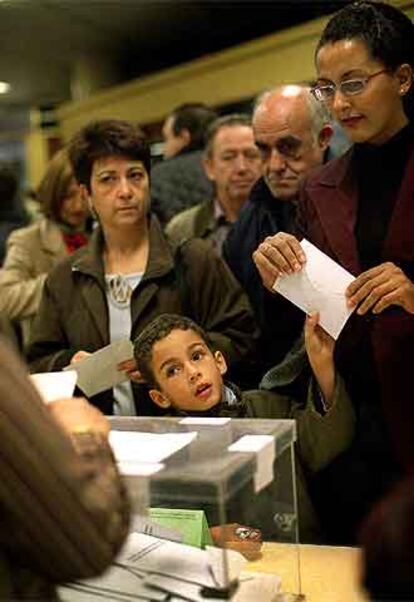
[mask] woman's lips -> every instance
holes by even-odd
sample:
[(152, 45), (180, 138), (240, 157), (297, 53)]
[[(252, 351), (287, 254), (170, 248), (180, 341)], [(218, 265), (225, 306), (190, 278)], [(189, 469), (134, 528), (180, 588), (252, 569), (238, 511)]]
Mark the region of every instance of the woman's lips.
[(353, 117), (350, 117), (342, 119), (341, 120), (341, 124), (346, 127), (356, 127), (360, 123), (363, 118), (362, 116), (357, 116)]

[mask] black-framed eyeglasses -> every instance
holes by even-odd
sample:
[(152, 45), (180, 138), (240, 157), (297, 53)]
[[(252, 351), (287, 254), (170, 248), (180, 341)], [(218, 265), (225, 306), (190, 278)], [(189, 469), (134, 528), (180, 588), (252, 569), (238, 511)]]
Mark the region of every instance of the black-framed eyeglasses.
[(331, 102), (333, 99), (338, 88), (343, 96), (350, 97), (362, 93), (365, 89), (371, 79), (388, 71), (386, 68), (369, 75), (358, 77), (341, 81), (339, 84), (332, 83), (318, 84), (312, 87), (311, 91), (315, 98), (320, 101)]

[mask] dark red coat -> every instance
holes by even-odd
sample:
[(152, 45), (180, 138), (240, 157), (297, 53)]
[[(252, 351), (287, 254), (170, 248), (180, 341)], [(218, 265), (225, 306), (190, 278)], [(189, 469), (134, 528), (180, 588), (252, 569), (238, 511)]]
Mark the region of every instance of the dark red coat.
[[(412, 373), (414, 366), (414, 315), (409, 314), (400, 307), (395, 306), (376, 316), (372, 314), (363, 318), (353, 315), (337, 342), (337, 364), (351, 392), (359, 383), (354, 381), (352, 368), (365, 359), (359, 356), (358, 340), (363, 329), (369, 328), (379, 388), (382, 411), (389, 428), (396, 454), (405, 466), (414, 466), (414, 381)], [(301, 194), (298, 221), (298, 234), (306, 238), (356, 276), (361, 273), (354, 230), (357, 216), (358, 190), (352, 163), (353, 148), (344, 155), (332, 161), (309, 177)], [(382, 262), (390, 261), (400, 266), (409, 277), (414, 279), (414, 145), (411, 153), (390, 221), (384, 244)], [(358, 391), (359, 395), (369, 395), (369, 391)]]

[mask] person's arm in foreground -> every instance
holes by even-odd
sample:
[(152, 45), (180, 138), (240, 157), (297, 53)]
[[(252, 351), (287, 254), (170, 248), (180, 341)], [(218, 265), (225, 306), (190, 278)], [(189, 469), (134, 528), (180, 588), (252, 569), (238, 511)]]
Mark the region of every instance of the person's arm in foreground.
[(59, 582), (96, 575), (108, 566), (120, 548), (127, 533), (129, 512), (125, 491), (119, 477), (107, 439), (109, 427), (105, 417), (83, 399), (62, 400), (48, 406), (43, 404), (27, 377), (24, 366), (4, 343), (0, 341), (0, 503), (7, 520), (2, 522), (1, 545), (6, 554), (17, 559), (20, 566), (30, 568), (52, 582)]

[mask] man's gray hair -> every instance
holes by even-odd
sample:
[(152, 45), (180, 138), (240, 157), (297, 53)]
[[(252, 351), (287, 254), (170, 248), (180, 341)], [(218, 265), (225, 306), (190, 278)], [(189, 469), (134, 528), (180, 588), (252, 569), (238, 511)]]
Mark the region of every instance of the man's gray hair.
[(308, 104), (312, 129), (312, 133), (315, 141), (319, 140), (319, 135), (324, 126), (331, 124), (331, 117), (329, 112), (325, 104), (317, 100), (313, 95), (310, 87), (305, 87), (306, 99)]
[(309, 86), (301, 84), (294, 84), (290, 85), (281, 85), (265, 91), (258, 95), (255, 101), (253, 111), (253, 121), (257, 111), (266, 100), (270, 96), (276, 93), (281, 93), (292, 91), (292, 96), (298, 96), (303, 93), (307, 103), (311, 124), (313, 137), (315, 142), (319, 139), (320, 133), (324, 126), (331, 124), (331, 117), (326, 105), (316, 99), (313, 95)]

